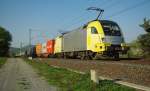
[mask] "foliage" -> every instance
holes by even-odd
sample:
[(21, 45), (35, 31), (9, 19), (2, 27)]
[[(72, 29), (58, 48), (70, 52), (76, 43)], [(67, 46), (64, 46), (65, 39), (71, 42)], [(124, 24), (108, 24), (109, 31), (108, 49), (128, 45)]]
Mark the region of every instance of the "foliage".
[(143, 51), (140, 47), (140, 44), (138, 40), (136, 40), (132, 41), (129, 45), (130, 45), (130, 48), (128, 52), (128, 56), (131, 57), (139, 57), (143, 56)]
[(143, 50), (144, 56), (148, 56), (146, 57), (150, 56), (150, 33), (145, 33), (147, 34), (140, 35), (138, 38), (138, 40), (140, 44), (141, 49)]
[(134, 91), (136, 90), (122, 85), (115, 84), (113, 81), (103, 80), (100, 81), (100, 84), (96, 84), (91, 81), (90, 79), (90, 75), (88, 74), (84, 74), (84, 75), (77, 73), (66, 70), (68, 69), (60, 68), (55, 68), (46, 64), (41, 62), (37, 62), (28, 60), (28, 64), (29, 62), (33, 67), (37, 68), (39, 72), (38, 73), (46, 78), (51, 85), (54, 85), (59, 87), (60, 89), (60, 91)]
[(8, 54), (9, 49), (10, 45), (11, 40), (12, 42), (12, 37), (10, 33), (5, 29), (2, 27), (0, 27), (0, 56), (7, 56)]
[(150, 20), (148, 18), (148, 21), (145, 17), (144, 19), (144, 23), (139, 26), (145, 29), (144, 30), (147, 32), (150, 32)]
[(150, 55), (150, 20), (147, 20), (145, 17), (144, 19), (144, 24), (140, 25), (147, 33), (145, 34), (143, 34), (138, 37), (138, 41), (140, 44), (141, 49), (143, 50), (143, 54), (145, 57), (149, 57)]
[(0, 58), (0, 69), (5, 62), (6, 62), (6, 58)]

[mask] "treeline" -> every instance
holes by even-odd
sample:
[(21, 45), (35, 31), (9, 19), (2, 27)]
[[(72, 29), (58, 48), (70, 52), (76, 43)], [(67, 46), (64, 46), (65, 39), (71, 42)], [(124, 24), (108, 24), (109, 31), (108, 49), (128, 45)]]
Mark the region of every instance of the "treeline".
[(9, 54), (9, 50), (12, 39), (12, 37), (10, 33), (8, 33), (10, 32), (5, 29), (6, 28), (0, 27), (0, 57), (8, 56)]
[(150, 58), (150, 20), (146, 20), (146, 18), (144, 19), (144, 23), (139, 26), (143, 28), (143, 30), (147, 33), (139, 35), (137, 39), (131, 43), (130, 44), (130, 49), (129, 54), (133, 56), (138, 56), (146, 58)]

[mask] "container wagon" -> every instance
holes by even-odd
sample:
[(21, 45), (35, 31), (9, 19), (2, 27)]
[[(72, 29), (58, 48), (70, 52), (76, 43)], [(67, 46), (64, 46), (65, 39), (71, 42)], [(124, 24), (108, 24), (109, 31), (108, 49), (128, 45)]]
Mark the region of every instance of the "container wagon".
[[(38, 46), (37, 50), (38, 49), (40, 55), (39, 57), (52, 57), (54, 55), (54, 44), (55, 44), (55, 40), (48, 40), (48, 41), (46, 41), (45, 43), (41, 44), (41, 46)], [(39, 47), (40, 47), (40, 48)], [(39, 48), (39, 49), (38, 48)]]
[(42, 53), (41, 52), (42, 48), (42, 44), (41, 43), (37, 43), (36, 46), (36, 53), (37, 57), (41, 57)]
[(59, 36), (55, 38), (55, 39), (54, 52), (55, 56), (59, 58), (63, 57), (62, 48), (62, 36)]
[(43, 43), (42, 46), (41, 53), (42, 55), (40, 56), (44, 57), (48, 57), (47, 48), (46, 43)]
[(46, 44), (47, 56), (48, 57), (53, 57), (54, 53), (54, 50), (55, 40), (48, 40)]

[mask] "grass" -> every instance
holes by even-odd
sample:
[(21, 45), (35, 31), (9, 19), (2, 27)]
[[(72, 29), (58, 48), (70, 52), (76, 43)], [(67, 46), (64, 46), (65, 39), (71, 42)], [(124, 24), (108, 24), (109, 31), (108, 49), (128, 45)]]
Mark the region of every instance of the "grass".
[(0, 57), (0, 69), (4, 63), (5, 65), (6, 59), (6, 58)]
[(97, 84), (93, 83), (90, 79), (90, 75), (89, 74), (85, 74), (85, 75), (73, 72), (63, 68), (55, 68), (47, 65), (47, 64), (39, 62), (29, 61), (30, 60), (26, 61), (34, 67), (34, 68), (38, 69), (39, 72), (38, 73), (42, 76), (43, 76), (47, 79), (50, 84), (56, 86), (60, 88), (60, 91), (135, 91), (135, 89), (131, 88), (121, 85), (119, 85), (113, 82), (114, 81), (105, 80), (101, 80), (99, 84)]

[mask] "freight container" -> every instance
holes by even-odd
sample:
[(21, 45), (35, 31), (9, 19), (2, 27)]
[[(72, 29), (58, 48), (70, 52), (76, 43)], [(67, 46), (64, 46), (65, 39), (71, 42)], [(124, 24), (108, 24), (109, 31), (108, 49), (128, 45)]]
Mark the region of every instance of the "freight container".
[(46, 44), (47, 50), (48, 55), (53, 55), (54, 53), (54, 48), (55, 40), (48, 40)]
[(54, 48), (54, 53), (57, 54), (62, 52), (62, 36), (58, 36), (57, 38), (56, 36)]
[(41, 56), (42, 44), (38, 43), (37, 45), (36, 43), (36, 54), (39, 58)]
[(41, 54), (42, 52), (42, 57), (47, 57), (48, 56), (46, 43), (43, 43), (42, 45), (42, 49)]

